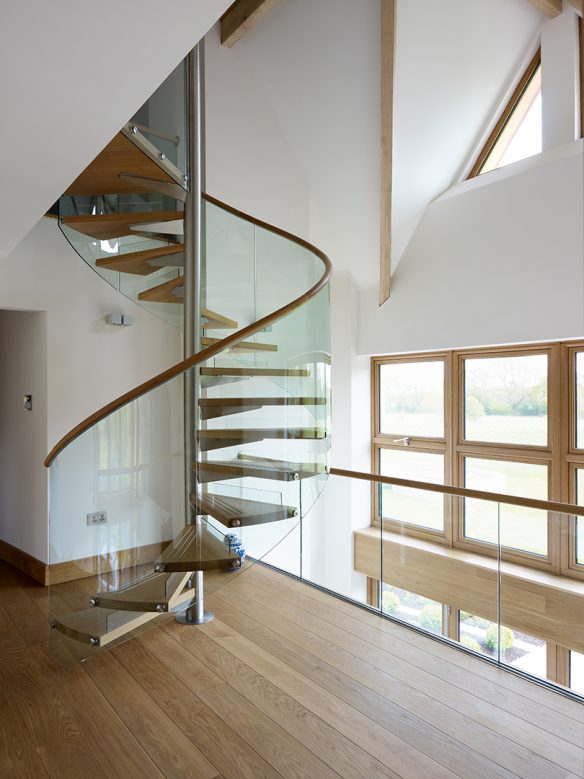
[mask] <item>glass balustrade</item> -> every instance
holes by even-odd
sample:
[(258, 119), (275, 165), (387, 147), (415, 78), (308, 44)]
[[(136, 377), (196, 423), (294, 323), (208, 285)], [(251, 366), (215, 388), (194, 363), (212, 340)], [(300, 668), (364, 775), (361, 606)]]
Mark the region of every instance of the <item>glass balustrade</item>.
[[(202, 571), (208, 593), (244, 574), (250, 565), (262, 560), (299, 576), (302, 568), (302, 520), (322, 491), (328, 473), (330, 442), (330, 351), (328, 290), (323, 281), (328, 269), (321, 256), (286, 234), (275, 233), (263, 256), (257, 251), (266, 228), (214, 201), (204, 207), (206, 247), (202, 276), (202, 349), (189, 366), (179, 367), (171, 378), (152, 383), (132, 399), (99, 418), (61, 448), (50, 464), (50, 601), (51, 639), (56, 655), (64, 662), (75, 662), (138, 633), (157, 621), (197, 605), (196, 574)], [(185, 387), (196, 387), (192, 400), (196, 447), (192, 453), (185, 444), (193, 435), (185, 429), (184, 407)]]
[[(495, 499), (477, 491), (466, 497), (439, 485), (417, 486), (412, 477), (380, 477), (380, 483), (365, 473), (361, 479), (333, 468), (319, 498), (302, 517), (299, 565), (299, 578), (390, 619), (396, 627), (380, 628), (380, 640), (389, 642), (400, 655), (415, 655), (420, 638), (401, 628), (409, 627), (513, 671), (575, 695), (583, 692), (579, 662), (584, 648), (584, 584), (578, 572), (564, 565), (561, 570), (543, 559), (529, 539), (538, 536), (542, 520), (549, 538), (556, 538), (558, 526), (565, 534), (574, 533), (582, 509), (556, 510), (561, 504), (531, 502), (518, 498)], [(483, 541), (469, 550), (460, 541), (469, 514), (480, 520)], [(333, 623), (340, 607), (331, 598), (330, 615), (323, 618)], [(444, 533), (445, 527), (459, 528), (457, 538)], [(374, 502), (383, 521), (371, 520)], [(424, 649), (446, 658), (441, 648), (431, 649), (424, 643)], [(520, 513), (521, 523), (509, 524), (516, 511)], [(452, 663), (468, 666), (466, 661), (448, 656)], [(519, 559), (517, 549), (525, 550)]]

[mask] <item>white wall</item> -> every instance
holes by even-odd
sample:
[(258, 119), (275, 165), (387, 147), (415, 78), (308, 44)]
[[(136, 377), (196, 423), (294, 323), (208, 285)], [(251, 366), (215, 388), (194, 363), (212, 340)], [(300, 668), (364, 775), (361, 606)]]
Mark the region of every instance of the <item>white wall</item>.
[[(46, 319), (46, 431), (43, 444), (29, 463), (30, 472), (35, 475), (29, 485), (31, 491), (40, 491), (47, 474), (39, 466), (53, 444), (88, 415), (126, 391), (179, 361), (182, 353), (180, 332), (129, 301), (102, 279), (84, 263), (63, 237), (55, 220), (43, 218), (0, 266), (0, 308), (44, 311)], [(23, 537), (24, 551), (48, 561), (46, 500), (44, 509), (30, 516), (26, 505), (22, 505), (21, 520), (31, 524)], [(116, 327), (105, 323), (106, 314), (114, 312), (131, 313), (135, 319), (133, 327)], [(86, 500), (87, 508), (80, 507), (76, 522), (85, 522), (84, 512), (94, 510)], [(73, 548), (70, 556), (79, 556)]]
[(0, 72), (7, 75), (0, 84), (0, 102), (3, 118), (0, 131), (0, 257), (7, 255), (59, 197), (76, 177), (95, 157), (228, 7), (232, 0), (174, 0), (171, 9), (153, 0), (102, 0), (98, 3), (73, 3), (68, 0), (53, 0), (49, 3), (32, 0), (21, 0), (13, 3), (3, 3), (0, 30)]
[[(357, 355), (358, 311), (358, 290), (350, 274), (334, 275), (331, 287), (331, 347), (332, 427), (332, 466), (370, 472), (370, 447), (369, 358)], [(370, 503), (371, 493), (369, 483), (337, 477), (330, 477), (326, 489), (309, 514), (305, 524), (307, 531), (304, 543), (303, 576), (323, 586), (363, 602), (367, 599), (365, 577), (353, 572), (353, 530), (370, 525)]]
[[(207, 192), (222, 200), (261, 219), (293, 232), (306, 236), (308, 231), (308, 187), (302, 171), (292, 152), (286, 137), (270, 103), (266, 100), (249, 60), (250, 51), (248, 39), (254, 36), (252, 32), (231, 49), (221, 47), (219, 25), (215, 25), (205, 39)], [(280, 15), (284, 3), (275, 8), (267, 18)]]
[[(0, 539), (41, 559), (46, 559), (47, 543), (47, 529), (45, 523), (44, 532), (39, 519), (47, 516), (47, 473), (42, 464), (46, 451), (47, 410), (46, 363), (46, 317), (45, 313), (0, 310)], [(33, 394), (33, 406), (31, 411), (25, 410), (23, 400), (24, 394)]]
[[(356, 277), (363, 284), (376, 282), (379, 251), (379, 58), (379, 0), (285, 0), (231, 50), (220, 47), (217, 27), (206, 37), (207, 191), (258, 217), (310, 240), (329, 255), (334, 265), (331, 301), (333, 415), (332, 420), (333, 464), (369, 469), (369, 405), (362, 403), (363, 392), (368, 392), (369, 361), (356, 354), (358, 325)], [(361, 598), (364, 592), (364, 577), (352, 576), (352, 527), (369, 523), (369, 489), (358, 484), (353, 491), (346, 483), (331, 493), (327, 505), (320, 498), (306, 520), (303, 553), (303, 572), (321, 584)], [(276, 561), (296, 570), (297, 535), (292, 536)], [(297, 293), (284, 279), (280, 292), (292, 297)], [(354, 511), (346, 511), (353, 499)]]
[(379, 250), (379, 210), (377, 206), (379, 187), (379, 0), (288, 0), (277, 5), (269, 15), (231, 50), (220, 47), (217, 27), (207, 37), (207, 190), (265, 220), (295, 232), (314, 242), (333, 259), (336, 269), (375, 283)]
[[(332, 257), (335, 277), (332, 287), (333, 465), (369, 471), (369, 354), (541, 339), (581, 335), (583, 320), (582, 222), (584, 179), (581, 146), (556, 149), (539, 158), (449, 189), (519, 73), (522, 61), (532, 53), (542, 16), (524, 0), (401, 0), (399, 4), (394, 159), (395, 259), (402, 257), (395, 273), (390, 302), (378, 310), (379, 226), (379, 0), (286, 0), (230, 51), (220, 48), (216, 28), (207, 37), (207, 174), (209, 191), (247, 211), (308, 238)], [(321, 525), (315, 530), (314, 547), (322, 551), (313, 568), (343, 592), (358, 591), (361, 584), (339, 578), (339, 560), (350, 566), (349, 530), (370, 515), (368, 490), (332, 491), (328, 513), (339, 533)], [(563, 89), (565, 100), (574, 84)]]
[(542, 25), (541, 34), (542, 76), (542, 148), (546, 150), (571, 142), (580, 136), (579, 85), (579, 65), (580, 61), (578, 31), (579, 16), (573, 7), (565, 3), (564, 13), (552, 20), (548, 20)]
[(457, 173), (469, 158), (478, 139), (484, 132), (493, 114), (498, 114), (510, 83), (518, 80), (526, 50), (532, 45), (533, 51), (528, 52), (529, 60), (537, 46), (534, 36), (543, 15), (526, 0), (397, 0), (394, 108), (392, 251), (392, 266), (397, 267), (428, 203), (454, 183)]
[(359, 350), (361, 354), (388, 353), (578, 337), (584, 335), (584, 248), (583, 225), (584, 201), (584, 143), (580, 141), (458, 185), (429, 206), (394, 276), (390, 301), (378, 309), (375, 289), (361, 295)]

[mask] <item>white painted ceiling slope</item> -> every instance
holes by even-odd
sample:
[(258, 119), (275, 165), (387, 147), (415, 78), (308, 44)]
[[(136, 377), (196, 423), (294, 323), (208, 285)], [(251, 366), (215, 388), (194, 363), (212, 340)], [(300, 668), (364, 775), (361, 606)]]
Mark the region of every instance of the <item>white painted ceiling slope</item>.
[(533, 41), (542, 16), (528, 0), (398, 0), (394, 103), (393, 237), (392, 262), (394, 268), (403, 255), (427, 205), (456, 181), (456, 177), (469, 158), (520, 67), (527, 49)]
[[(361, 288), (377, 286), (379, 270), (380, 109), (379, 104), (379, 0), (284, 0), (229, 53), (258, 85), (277, 121), (284, 140), (307, 183), (312, 240), (332, 257), (336, 272), (351, 273)], [(518, 69), (542, 17), (527, 0), (398, 0), (398, 39), (396, 69), (394, 167), (394, 265), (400, 259), (427, 205), (452, 184)]]
[(0, 17), (0, 258), (9, 253), (82, 170), (99, 152), (231, 4), (231, 0), (176, 0), (167, 4), (154, 0), (100, 0), (96, 2), (77, 2), (73, 0), (19, 0), (2, 3)]

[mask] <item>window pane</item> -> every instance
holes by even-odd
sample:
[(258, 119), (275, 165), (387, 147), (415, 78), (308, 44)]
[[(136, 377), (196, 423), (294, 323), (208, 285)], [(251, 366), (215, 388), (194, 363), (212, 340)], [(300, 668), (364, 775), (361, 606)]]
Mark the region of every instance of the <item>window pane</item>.
[[(500, 536), (502, 545), (509, 548), (547, 556), (547, 511), (488, 502), (483, 500), (465, 499), (464, 522), (464, 533), (465, 537), (496, 544), (498, 540), (498, 525), (500, 521)], [(546, 465), (474, 458), (468, 457), (465, 460), (465, 486), (469, 488), (523, 497), (547, 500), (548, 494), (548, 473)]]
[(570, 688), (579, 694), (584, 696), (584, 654), (579, 653), (574, 651), (570, 651)]
[(576, 391), (575, 395), (576, 401), (576, 448), (584, 448), (584, 352), (578, 352), (575, 356), (575, 371)]
[(382, 612), (396, 617), (408, 623), (415, 625), (435, 634), (443, 635), (443, 608), (442, 604), (409, 591), (384, 583), (382, 583)]
[(379, 408), (381, 433), (398, 434), (423, 437), (444, 437), (444, 361), (419, 361), (421, 362), (389, 363), (380, 366), (380, 391)]
[[(383, 518), (403, 522), (422, 527), (437, 530), (444, 530), (444, 499), (441, 494), (389, 485), (381, 485), (381, 514)], [(442, 453), (432, 454), (419, 452), (388, 449), (381, 449), (380, 454), (380, 475), (444, 484), (444, 457)]]
[[(576, 563), (584, 565), (584, 517), (576, 517)], [(579, 505), (584, 505), (584, 469), (578, 468), (576, 471), (576, 503)]]
[(547, 429), (547, 384), (548, 364), (547, 355), (522, 355), (518, 356), (495, 358), (466, 358), (465, 363), (465, 438), (469, 440), (512, 444), (546, 446), (548, 438)]
[[(460, 642), (463, 646), (491, 657), (513, 667), (542, 678), (546, 678), (547, 671), (546, 642), (532, 636), (512, 630), (504, 626), (498, 627), (497, 623), (491, 622), (461, 610), (459, 618)], [(498, 650), (500, 644), (500, 659)]]
[(538, 67), (510, 116), (485, 162), (481, 168), (480, 173), (487, 172), (542, 152), (542, 108), (541, 85), (541, 67)]

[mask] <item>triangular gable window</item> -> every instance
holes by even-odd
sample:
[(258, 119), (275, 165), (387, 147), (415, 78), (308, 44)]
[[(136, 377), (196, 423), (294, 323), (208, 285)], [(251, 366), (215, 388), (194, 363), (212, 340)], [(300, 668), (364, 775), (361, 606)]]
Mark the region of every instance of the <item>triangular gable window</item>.
[(483, 148), (469, 176), (470, 178), (542, 152), (542, 113), (541, 90), (541, 54), (539, 49), (523, 76), (489, 138)]

